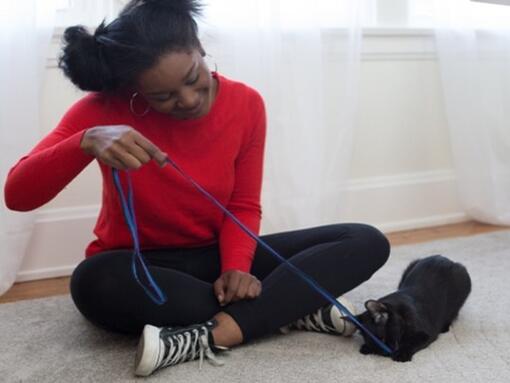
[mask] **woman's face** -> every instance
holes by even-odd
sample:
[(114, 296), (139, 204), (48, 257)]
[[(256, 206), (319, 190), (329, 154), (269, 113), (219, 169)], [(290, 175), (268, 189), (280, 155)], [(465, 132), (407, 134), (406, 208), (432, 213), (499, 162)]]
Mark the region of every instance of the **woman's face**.
[(143, 96), (151, 108), (159, 112), (168, 114), (178, 119), (195, 119), (205, 115), (209, 112), (215, 97), (217, 85), (202, 57), (198, 49), (192, 51), (174, 52), (161, 56), (154, 66), (140, 74), (136, 85), (138, 92)]

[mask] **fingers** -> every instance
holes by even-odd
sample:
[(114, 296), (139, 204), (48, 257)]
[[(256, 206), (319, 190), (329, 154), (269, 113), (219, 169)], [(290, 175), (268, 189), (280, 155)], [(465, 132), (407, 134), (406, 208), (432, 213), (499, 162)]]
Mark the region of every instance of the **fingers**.
[(149, 162), (151, 159), (150, 155), (141, 147), (135, 142), (132, 145), (127, 148), (126, 148), (129, 153), (130, 154), (138, 160), (141, 164), (145, 164)]
[(110, 153), (106, 153), (101, 157), (101, 161), (107, 165), (114, 168), (121, 170), (126, 170), (127, 168), (121, 161), (116, 158)]
[(145, 137), (138, 133), (139, 134), (135, 134), (135, 140), (136, 144), (140, 146), (144, 151), (162, 167), (165, 166), (167, 158), (167, 154), (163, 152), (155, 145), (149, 140)]
[[(239, 283), (237, 285), (237, 289), (234, 293), (232, 299), (228, 302), (235, 302), (240, 300), (249, 299), (253, 299), (259, 296), (261, 292), (261, 284), (259, 280), (251, 274), (246, 273), (240, 275)], [(236, 289), (235, 284), (231, 288)]]
[(228, 271), (221, 275), (219, 279), (213, 285), (215, 295), (218, 299), (221, 306), (244, 299), (253, 299), (260, 295), (261, 291), (261, 284), (259, 280), (251, 274), (239, 271)]
[(155, 145), (132, 127), (125, 125), (115, 125), (111, 126), (100, 126), (88, 129), (85, 132), (80, 143), (80, 148), (88, 154), (95, 156), (104, 163), (115, 168), (124, 170), (131, 169), (137, 169), (148, 162), (153, 159), (162, 167), (167, 163), (167, 155), (163, 152)]
[(237, 299), (237, 294), (241, 280), (241, 276), (239, 272), (236, 272), (229, 274), (228, 280), (225, 297), (225, 304), (226, 304), (230, 303), (233, 299), (235, 295)]
[(259, 296), (261, 292), (261, 283), (256, 278), (250, 285), (247, 292), (247, 297), (253, 299)]
[(235, 297), (237, 300), (247, 298), (252, 298), (248, 295), (248, 291), (253, 282), (254, 277), (253, 279), (249, 274), (246, 278), (242, 278), (240, 281), (239, 285), (238, 290)]
[(114, 143), (110, 146), (109, 151), (113, 158), (119, 161), (128, 169), (137, 169), (141, 167), (145, 158), (143, 158), (148, 156), (146, 153), (145, 155), (138, 153), (137, 154), (141, 156), (141, 159), (131, 153), (137, 153), (131, 146), (126, 147), (121, 145), (117, 143)]
[(222, 307), (225, 303), (225, 294), (226, 282), (224, 277), (222, 276), (213, 284), (215, 296), (217, 297), (218, 301)]

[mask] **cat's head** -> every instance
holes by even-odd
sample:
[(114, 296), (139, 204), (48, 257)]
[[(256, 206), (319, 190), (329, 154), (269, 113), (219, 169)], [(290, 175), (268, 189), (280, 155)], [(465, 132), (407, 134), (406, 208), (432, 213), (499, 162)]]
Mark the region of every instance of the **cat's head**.
[[(373, 300), (366, 300), (365, 305), (366, 311), (356, 317), (368, 330), (394, 351), (399, 349), (404, 339), (407, 341), (414, 339), (414, 337), (423, 337), (425, 334), (416, 331), (416, 314), (414, 308), (407, 305), (400, 304), (396, 305), (390, 303)], [(364, 339), (365, 343), (359, 351), (365, 354), (376, 354), (385, 355), (384, 351), (367, 335), (362, 331), (361, 333)]]

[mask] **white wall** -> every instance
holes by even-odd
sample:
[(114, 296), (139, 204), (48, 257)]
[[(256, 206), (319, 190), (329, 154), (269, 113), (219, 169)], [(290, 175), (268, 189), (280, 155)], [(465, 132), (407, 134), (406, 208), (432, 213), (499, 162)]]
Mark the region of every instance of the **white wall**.
[[(457, 200), (446, 122), (432, 37), (429, 32), (417, 30), (373, 30), (365, 34), (361, 73), (361, 117), (356, 134), (350, 186), (350, 211), (343, 221), (358, 221), (373, 224), (387, 232), (457, 222), (466, 219)], [(83, 250), (92, 237), (92, 230), (98, 210), (101, 184), (97, 166), (92, 164), (51, 202), (38, 210), (36, 229), (16, 281), (45, 278), (70, 274), (77, 263), (83, 259)], [(42, 110), (44, 124), (42, 135), (50, 131), (68, 107), (82, 95), (62, 75), (54, 58), (48, 60)], [(56, 57), (59, 41), (55, 38), (50, 57)], [(262, 235), (267, 232), (262, 221)]]

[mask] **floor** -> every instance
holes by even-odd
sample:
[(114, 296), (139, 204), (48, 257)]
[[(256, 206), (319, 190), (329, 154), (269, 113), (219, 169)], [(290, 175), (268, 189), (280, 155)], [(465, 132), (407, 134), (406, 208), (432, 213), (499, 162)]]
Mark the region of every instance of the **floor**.
[[(393, 246), (425, 242), (445, 238), (468, 236), (500, 230), (509, 230), (509, 227), (488, 225), (472, 221), (461, 223), (435, 227), (397, 232), (386, 234)], [(70, 277), (55, 278), (17, 283), (12, 286), (10, 290), (0, 297), (0, 304), (10, 302), (60, 295), (64, 295), (69, 293), (69, 281)]]

